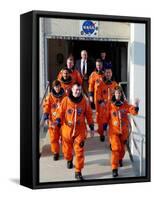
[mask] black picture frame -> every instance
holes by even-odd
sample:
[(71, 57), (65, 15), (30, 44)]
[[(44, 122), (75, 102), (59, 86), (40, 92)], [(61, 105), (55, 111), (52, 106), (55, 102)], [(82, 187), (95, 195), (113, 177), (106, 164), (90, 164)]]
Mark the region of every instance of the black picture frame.
[[(144, 182), (149, 182), (151, 178), (151, 135), (150, 137), (151, 132), (150, 128), (151, 122), (151, 103), (150, 99), (151, 95), (150, 93), (151, 83), (150, 56), (151, 50), (150, 51), (151, 44), (150, 46), (151, 39), (150, 30), (151, 22), (150, 18), (140, 17), (119, 16), (103, 15), (88, 14), (74, 13), (56, 12), (44, 11), (33, 11), (21, 14), (20, 19), (20, 184), (33, 189), (48, 188), (68, 187), (79, 186), (102, 185), (113, 184), (125, 183)], [(146, 28), (146, 72), (145, 76), (146, 76), (145, 82), (146, 86), (146, 128), (145, 126), (146, 134), (146, 175), (142, 177), (135, 177), (112, 179), (98, 180), (86, 180), (82, 182), (75, 181), (57, 182), (53, 182), (39, 183), (39, 124), (39, 56), (39, 17), (54, 18), (77, 19), (84, 19), (103, 20), (117, 22), (141, 23), (145, 24)]]

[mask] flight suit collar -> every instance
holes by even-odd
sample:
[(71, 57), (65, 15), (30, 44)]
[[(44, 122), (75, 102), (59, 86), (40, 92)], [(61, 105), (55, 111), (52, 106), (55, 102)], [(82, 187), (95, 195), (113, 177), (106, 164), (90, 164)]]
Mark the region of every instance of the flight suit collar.
[(112, 84), (113, 80), (111, 79), (112, 80), (107, 80), (106, 77), (103, 77), (103, 80), (105, 84), (110, 85)]
[(124, 102), (120, 101), (116, 101), (114, 102), (115, 106), (119, 107), (123, 105)]
[(104, 72), (103, 70), (99, 71), (97, 69), (95, 70), (97, 74), (101, 75), (105, 73)]
[(69, 78), (65, 80), (62, 76), (61, 81), (65, 84), (70, 84), (72, 81), (72, 77), (70, 75)]
[(69, 98), (71, 101), (71, 102), (76, 103), (80, 103), (82, 101), (83, 97), (82, 93), (79, 97), (75, 97), (72, 95), (72, 91), (71, 93), (70, 91)]
[(112, 98), (112, 102), (115, 106), (119, 107), (123, 105), (124, 104), (124, 100), (122, 96), (121, 98), (118, 102), (115, 98), (115, 94)]
[(62, 87), (59, 93), (56, 93), (54, 89), (52, 87), (51, 91), (52, 95), (57, 98), (59, 98), (63, 96), (64, 94), (64, 89)]

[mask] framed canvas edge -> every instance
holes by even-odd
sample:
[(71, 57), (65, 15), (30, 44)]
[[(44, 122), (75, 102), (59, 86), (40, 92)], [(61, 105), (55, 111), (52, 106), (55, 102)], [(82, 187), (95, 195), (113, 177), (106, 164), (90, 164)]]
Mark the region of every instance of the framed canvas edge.
[[(31, 154), (32, 156), (32, 183), (28, 187), (34, 189), (49, 188), (70, 187), (83, 186), (102, 185), (115, 184), (128, 183), (151, 182), (151, 116), (151, 100), (150, 102), (151, 94), (151, 61), (150, 63), (151, 55), (151, 45), (150, 47), (151, 39), (151, 18), (123, 16), (105, 15), (86, 14), (76, 13), (55, 12), (49, 11), (32, 11), (28, 13), (33, 15), (32, 16), (32, 63), (32, 104), (32, 121), (33, 121), (31, 130), (33, 134), (32, 135), (32, 142), (31, 146), (32, 150)], [(146, 23), (146, 68), (147, 66), (146, 73), (146, 130), (148, 130), (146, 134), (147, 139), (146, 152), (147, 157), (146, 162), (146, 177), (133, 177), (113, 179), (104, 179), (88, 180), (83, 182), (71, 181), (61, 182), (39, 183), (39, 179), (38, 168), (39, 162), (38, 145), (39, 143), (37, 134), (39, 130), (38, 123), (39, 125), (39, 114), (38, 110), (39, 102), (39, 72), (38, 68), (39, 64), (38, 57), (39, 59), (39, 45), (38, 40), (39, 36), (39, 32), (38, 19), (41, 17), (55, 17), (79, 19), (84, 18), (90, 18), (102, 20), (117, 21), (140, 23)], [(25, 184), (20, 183), (23, 185)]]

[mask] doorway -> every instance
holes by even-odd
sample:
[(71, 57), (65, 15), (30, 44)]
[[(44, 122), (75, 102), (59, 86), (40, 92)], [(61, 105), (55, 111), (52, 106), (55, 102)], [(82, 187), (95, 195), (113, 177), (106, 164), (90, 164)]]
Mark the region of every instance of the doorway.
[[(127, 71), (128, 49), (128, 42), (107, 41), (79, 40), (56, 39), (48, 39), (47, 42), (47, 53), (48, 51), (47, 59), (47, 63), (48, 79), (50, 83), (56, 78), (58, 73), (61, 69), (63, 67), (66, 65), (66, 60), (67, 56), (71, 54), (74, 56), (75, 60), (80, 59), (80, 54), (81, 50), (85, 49), (88, 53), (88, 57), (95, 63), (95, 60), (100, 57), (100, 52), (104, 50), (107, 54), (107, 59), (111, 61), (112, 62), (113, 78), (118, 82), (127, 82), (127, 75), (128, 69)], [(127, 84), (123, 84), (123, 89), (127, 97)]]

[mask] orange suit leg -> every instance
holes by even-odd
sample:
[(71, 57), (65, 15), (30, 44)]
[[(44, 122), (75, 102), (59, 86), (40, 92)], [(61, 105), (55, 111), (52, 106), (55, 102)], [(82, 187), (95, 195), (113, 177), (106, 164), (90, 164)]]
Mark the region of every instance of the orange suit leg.
[(111, 163), (112, 169), (117, 169), (119, 165), (120, 155), (121, 151), (122, 153), (121, 149), (122, 151), (120, 136), (117, 134), (114, 134), (110, 135), (110, 140), (112, 152), (111, 159)]
[(121, 144), (121, 148), (119, 160), (122, 160), (124, 158), (125, 152), (125, 143), (128, 138), (128, 132), (126, 129), (126, 132), (125, 130), (120, 138)]
[(62, 137), (62, 149), (64, 156), (65, 159), (69, 161), (73, 159), (72, 150), (73, 152), (73, 141), (71, 140), (66, 139)]
[(75, 162), (75, 171), (77, 172), (81, 172), (81, 171), (84, 166), (84, 141), (79, 142), (79, 140), (78, 142), (76, 137), (74, 141), (74, 145), (75, 159), (76, 157)]
[(51, 146), (51, 152), (55, 153), (59, 153), (59, 152), (60, 146), (59, 148), (60, 144), (59, 146), (60, 131), (59, 128), (54, 128), (56, 129), (50, 128), (49, 129), (50, 142)]
[(122, 160), (124, 158), (125, 152), (125, 144), (123, 144), (125, 143), (121, 144), (121, 149), (119, 157), (119, 160)]

